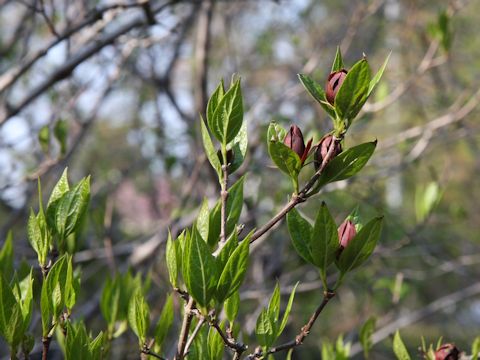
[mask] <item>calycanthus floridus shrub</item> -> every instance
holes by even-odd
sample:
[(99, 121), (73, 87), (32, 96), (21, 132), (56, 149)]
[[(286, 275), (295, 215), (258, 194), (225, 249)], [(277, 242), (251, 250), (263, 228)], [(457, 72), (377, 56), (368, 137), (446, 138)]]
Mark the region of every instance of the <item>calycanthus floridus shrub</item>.
[[(382, 76), (388, 59), (374, 76), (365, 57), (346, 70), (341, 54), (338, 50), (325, 86), (320, 85), (307, 75), (300, 74), (299, 79), (307, 91), (332, 119), (333, 129), (316, 143), (311, 139), (306, 142), (299, 126), (293, 125), (287, 130), (274, 122), (269, 125), (267, 142), (268, 152), (274, 164), (292, 181), (292, 194), (289, 200), (271, 220), (259, 228), (243, 234), (239, 221), (243, 203), (244, 175), (232, 184), (230, 178), (243, 163), (247, 150), (246, 124), (243, 120), (243, 103), (240, 79), (233, 80), (227, 89), (221, 81), (210, 98), (206, 110), (206, 119), (201, 119), (201, 132), (205, 153), (218, 178), (220, 193), (218, 201), (212, 209), (205, 200), (194, 223), (174, 238), (169, 233), (166, 245), (166, 262), (172, 289), (158, 318), (152, 318), (146, 296), (149, 287), (138, 274), (134, 277), (128, 272), (106, 280), (100, 301), (100, 308), (106, 323), (105, 330), (93, 336), (81, 321), (72, 320), (71, 316), (81, 287), (81, 274), (75, 268), (72, 258), (74, 248), (70, 244), (86, 212), (90, 195), (89, 176), (73, 186), (69, 184), (66, 169), (44, 207), (39, 183), (39, 207), (37, 212), (31, 210), (27, 226), (29, 240), (38, 257), (38, 268), (14, 272), (11, 233), (0, 252), (0, 334), (9, 346), (12, 360), (21, 353), (27, 358), (36, 343), (41, 345), (43, 359), (47, 359), (52, 338), (57, 341), (66, 359), (94, 359), (109, 358), (112, 340), (121, 336), (129, 329), (138, 337), (138, 353), (141, 358), (168, 359), (167, 347), (164, 343), (174, 321), (173, 297), (177, 296), (184, 304), (183, 314), (178, 314), (181, 322), (173, 359), (262, 359), (281, 352), (289, 359), (294, 349), (305, 341), (322, 311), (337, 293), (348, 274), (365, 263), (373, 252), (381, 234), (383, 217), (378, 216), (365, 223), (360, 222), (355, 210), (340, 224), (336, 224), (325, 202), (319, 205), (313, 224), (302, 216), (296, 207), (319, 192), (326, 184), (350, 178), (360, 172), (374, 152), (376, 140), (346, 148), (343, 141), (350, 127)], [(287, 323), (294, 300), (296, 285), (285, 305), (280, 303), (280, 287), (276, 286), (268, 304), (259, 314), (255, 327), (256, 343), (242, 343), (240, 324), (235, 321), (240, 307), (239, 291), (249, 266), (249, 246), (285, 218), (294, 248), (299, 256), (318, 270), (323, 286), (323, 297), (318, 299), (318, 307), (293, 340), (278, 344), (278, 340)], [(439, 342), (436, 347), (423, 345), (422, 357), (433, 360), (459, 359), (463, 354), (453, 345)], [(337, 344), (337, 349), (324, 345), (322, 353), (324, 360), (348, 357), (348, 349)], [(374, 322), (370, 321), (360, 330), (365, 356), (370, 348)], [(411, 359), (397, 331), (394, 337), (393, 352), (398, 359)], [(307, 166), (313, 167), (315, 172), (305, 184), (299, 183), (299, 174)], [(41, 314), (41, 333), (30, 327), (34, 309)], [(33, 282), (39, 282), (41, 289), (39, 299), (33, 298)], [(477, 358), (480, 341), (475, 341), (472, 358)], [(329, 283), (327, 274), (337, 274), (335, 283)]]

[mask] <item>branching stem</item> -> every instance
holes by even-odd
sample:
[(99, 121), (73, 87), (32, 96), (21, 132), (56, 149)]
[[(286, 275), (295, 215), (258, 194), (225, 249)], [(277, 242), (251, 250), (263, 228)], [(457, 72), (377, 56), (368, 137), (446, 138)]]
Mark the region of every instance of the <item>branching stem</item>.
[(185, 306), (184, 315), (183, 320), (177, 348), (177, 352), (174, 360), (182, 360), (184, 357), (184, 353), (188, 335), (193, 316), (192, 309), (195, 305), (195, 302), (191, 296)]

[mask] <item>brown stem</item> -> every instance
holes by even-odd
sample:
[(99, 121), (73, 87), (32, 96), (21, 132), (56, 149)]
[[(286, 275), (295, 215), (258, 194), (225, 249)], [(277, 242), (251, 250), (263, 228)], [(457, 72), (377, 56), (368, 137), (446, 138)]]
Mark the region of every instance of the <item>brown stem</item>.
[(189, 349), (191, 346), (194, 340), (201, 328), (204, 324), (206, 321), (204, 317), (202, 317), (198, 322), (192, 333), (188, 339), (185, 347), (184, 352), (185, 355), (188, 354)]
[(51, 337), (49, 336), (42, 338), (43, 347), (42, 356), (42, 360), (47, 360), (48, 358), (48, 353), (51, 340)]
[(225, 163), (222, 167), (222, 174), (223, 174), (221, 186), (221, 221), (220, 240), (220, 244), (224, 244), (226, 241), (226, 228), (227, 222), (226, 205), (228, 197), (228, 193), (227, 189), (228, 183), (228, 175), (227, 166)]
[(317, 172), (313, 175), (304, 187), (300, 190), (298, 194), (293, 194), (290, 200), (274, 217), (261, 227), (255, 231), (250, 240), (250, 244), (254, 242), (272, 228), (275, 224), (283, 219), (289, 211), (312, 195), (307, 193), (310, 191), (322, 174), (327, 165), (334, 156), (336, 148), (339, 142), (343, 139), (334, 137), (334, 140), (331, 145), (326, 155), (323, 160), (321, 165)]
[(246, 351), (247, 347), (246, 345), (240, 342), (236, 341), (232, 338), (229, 338), (223, 331), (218, 324), (219, 323), (215, 320), (210, 322), (210, 326), (214, 327), (221, 337), (225, 345), (232, 349), (235, 353), (233, 359), (240, 359), (241, 354)]
[(195, 303), (192, 297), (190, 297), (185, 307), (184, 316), (180, 333), (179, 338), (176, 356), (175, 355), (175, 360), (182, 360), (184, 357), (184, 352), (191, 323), (193, 316), (192, 311), (191, 311), (195, 304)]

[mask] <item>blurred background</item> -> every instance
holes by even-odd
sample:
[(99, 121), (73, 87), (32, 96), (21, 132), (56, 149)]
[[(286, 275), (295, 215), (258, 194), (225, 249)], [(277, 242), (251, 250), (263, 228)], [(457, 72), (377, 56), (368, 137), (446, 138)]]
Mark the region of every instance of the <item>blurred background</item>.
[[(468, 351), (473, 338), (480, 334), (480, 159), (480, 125), (478, 121), (480, 97), (480, 2), (475, 0), (290, 0), (186, 1), (2, 0), (0, 10), (0, 245), (12, 229), (16, 259), (36, 266), (36, 257), (27, 240), (26, 227), (29, 209), (38, 207), (37, 180), (40, 176), (45, 199), (66, 166), (73, 181), (90, 174), (93, 182), (90, 210), (76, 248), (75, 262), (82, 272), (81, 294), (72, 318), (82, 318), (95, 333), (106, 326), (97, 305), (106, 276), (131, 269), (151, 276), (150, 306), (157, 315), (170, 288), (164, 260), (165, 241), (169, 227), (175, 233), (192, 224), (204, 196), (215, 202), (220, 191), (215, 176), (204, 156), (199, 131), (199, 114), (204, 113), (207, 99), (222, 77), (227, 84), (234, 73), (241, 76), (249, 140), (248, 158), (238, 174), (248, 173), (241, 222), (249, 229), (263, 225), (289, 197), (291, 182), (274, 168), (266, 150), (266, 128), (272, 119), (286, 127), (295, 122), (315, 143), (333, 126), (325, 113), (308, 95), (297, 80), (297, 73), (308, 73), (323, 85), (339, 45), (348, 68), (365, 54), (374, 72), (392, 52), (384, 77), (345, 139), (345, 148), (378, 138), (377, 150), (365, 170), (351, 181), (334, 183), (299, 209), (310, 217), (324, 200), (339, 223), (358, 205), (364, 221), (377, 214), (385, 214), (385, 225), (379, 246), (366, 267), (350, 275), (336, 298), (325, 310), (305, 343), (294, 351), (293, 359), (320, 359), (322, 342), (334, 342), (341, 333), (354, 359), (364, 358), (358, 343), (360, 326), (373, 315), (376, 319), (372, 359), (392, 359), (390, 336), (398, 327), (408, 347), (416, 354), (422, 334), (428, 344), (441, 336)], [(315, 269), (303, 262), (293, 249), (284, 223), (254, 244), (247, 281), (242, 288), (240, 317), (246, 344), (256, 344), (253, 333), (256, 319), (278, 280), (285, 295), (300, 280), (289, 324), (281, 340), (291, 340), (321, 301), (321, 285)], [(129, 332), (114, 342), (112, 358), (138, 358), (134, 334)], [(179, 315), (168, 342), (175, 344)], [(310, 168), (302, 173), (305, 181), (314, 171)], [(177, 316), (182, 302), (176, 298)], [(34, 326), (40, 327), (39, 319), (34, 317)]]

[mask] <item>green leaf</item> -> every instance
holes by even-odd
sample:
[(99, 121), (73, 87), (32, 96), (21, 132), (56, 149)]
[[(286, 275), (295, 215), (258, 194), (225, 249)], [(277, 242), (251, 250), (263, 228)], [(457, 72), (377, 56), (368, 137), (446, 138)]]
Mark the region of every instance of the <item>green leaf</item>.
[[(208, 360), (222, 360), (224, 351), (224, 347), (223, 339), (215, 328), (210, 327), (208, 333), (207, 341), (208, 347), (207, 346), (208, 352)], [(223, 322), (220, 326), (221, 330), (225, 330), (225, 326)]]
[(31, 269), (30, 272), (23, 280), (16, 284), (15, 289), (17, 289), (17, 294), (14, 290), (14, 295), (16, 295), (18, 305), (20, 308), (23, 320), (23, 327), (21, 331), (23, 334), (27, 331), (29, 326), (32, 314), (33, 308), (33, 269)]
[(39, 130), (38, 137), (39, 142), (43, 152), (47, 154), (49, 152), (50, 142), (50, 130), (48, 125), (45, 125)]
[(236, 232), (233, 232), (231, 236), (227, 239), (227, 241), (221, 250), (216, 258), (217, 268), (220, 274), (224, 269), (230, 257), (237, 247), (238, 245), (238, 236)]
[(30, 244), (37, 254), (38, 261), (41, 266), (45, 266), (47, 262), (47, 258), (51, 243), (51, 235), (48, 230), (46, 221), (45, 216), (41, 208), (37, 216), (35, 215), (32, 209), (31, 209), (27, 227), (28, 237)]
[(409, 360), (411, 359), (405, 346), (400, 336), (400, 334), (398, 330), (397, 331), (394, 336), (393, 345), (393, 349), (396, 356), (398, 360)]
[(213, 94), (211, 96), (208, 102), (207, 107), (207, 114), (206, 112), (208, 124), (209, 123), (210, 124), (213, 120), (214, 113), (218, 106), (218, 105), (223, 97), (225, 92), (224, 89), (224, 85), (223, 78), (219, 83)]
[(225, 310), (226, 316), (230, 323), (233, 323), (238, 314), (240, 302), (240, 299), (239, 290), (237, 290), (228, 298), (226, 300), (224, 304), (224, 308)]
[(328, 164), (318, 181), (318, 185), (322, 186), (329, 183), (346, 179), (356, 175), (366, 164), (372, 155), (376, 147), (377, 141), (370, 142), (361, 144), (348, 149), (337, 156)]
[(65, 305), (68, 310), (72, 309), (76, 302), (77, 297), (80, 289), (80, 277), (74, 275), (72, 261), (69, 257), (67, 267), (67, 274), (65, 286)]
[(206, 243), (201, 238), (196, 229), (193, 229), (190, 239), (186, 242), (185, 257), (185, 271), (183, 275), (188, 292), (197, 302), (202, 307), (206, 308), (214, 293), (213, 288), (216, 284), (216, 278), (217, 274), (215, 260)]
[(16, 349), (20, 341), (19, 337), (22, 335), (23, 323), (22, 311), (7, 280), (4, 278), (3, 274), (0, 274), (0, 334), (10, 346), (12, 349)]
[(169, 294), (164, 305), (157, 324), (155, 330), (155, 351), (159, 352), (169, 330), (173, 324), (174, 316), (173, 299), (173, 295)]
[(171, 283), (173, 287), (178, 287), (178, 277), (179, 265), (177, 261), (177, 251), (176, 247), (179, 246), (178, 241), (173, 241), (169, 230), (166, 246), (166, 263), (168, 271), (170, 283)]
[[(226, 230), (226, 238), (236, 229), (236, 226), (240, 217), (243, 204), (243, 186), (245, 178), (245, 174), (234, 184), (228, 189), (228, 196), (226, 204), (227, 223)], [(212, 248), (216, 246), (219, 240), (220, 230), (221, 208), (220, 200), (211, 212), (210, 217), (209, 230), (208, 245)]]
[(368, 92), (367, 96), (370, 96), (371, 93), (374, 89), (380, 80), (388, 63), (389, 59), (391, 55), (391, 51), (381, 67), (375, 75), (371, 80), (369, 84)]
[(56, 138), (60, 145), (60, 150), (62, 155), (65, 155), (67, 150), (68, 127), (68, 123), (64, 120), (58, 120), (55, 125), (53, 130), (55, 138)]
[(214, 169), (217, 173), (218, 178), (221, 179), (222, 175), (221, 164), (219, 157), (210, 137), (210, 135), (206, 126), (203, 119), (201, 119), (201, 127), (202, 139), (205, 153), (210, 163)]
[(322, 86), (315, 82), (312, 78), (307, 75), (303, 74), (297, 74), (300, 81), (309, 94), (318, 102), (331, 118), (335, 119), (336, 117), (335, 109), (326, 99), (325, 91)]
[(344, 65), (342, 57), (341, 50), (339, 46), (337, 46), (337, 48), (335, 58), (333, 64), (332, 63), (331, 73), (344, 69)]
[(453, 37), (453, 33), (452, 33), (450, 21), (450, 17), (446, 11), (441, 11), (438, 17), (438, 26), (439, 34), (442, 46), (445, 51), (449, 51), (450, 49)]
[(370, 68), (366, 59), (362, 59), (355, 64), (348, 72), (335, 98), (335, 107), (340, 118), (349, 122), (354, 119), (366, 101), (368, 97), (369, 86), (371, 78), (371, 73)]
[(287, 224), (291, 239), (292, 239), (292, 243), (296, 251), (303, 259), (309, 263), (314, 264), (311, 254), (310, 249), (311, 243), (310, 245), (311, 236), (313, 229), (312, 225), (308, 221), (302, 217), (298, 211), (294, 208), (287, 213)]
[(217, 288), (217, 300), (221, 303), (239, 289), (244, 279), (246, 271), (248, 267), (249, 253), (249, 237), (246, 237), (232, 253), (223, 270), (218, 281)]
[(65, 239), (77, 229), (80, 223), (82, 217), (86, 211), (88, 205), (90, 194), (90, 177), (86, 177), (79, 182), (73, 189), (68, 191), (55, 201), (51, 202), (47, 209), (47, 220), (54, 229), (61, 239)]
[(209, 223), (209, 214), (208, 199), (206, 198), (205, 197), (200, 208), (196, 223), (196, 226), (199, 233), (204, 241), (208, 241)]
[(227, 150), (233, 150), (233, 159), (228, 167), (228, 173), (231, 174), (235, 172), (243, 163), (246, 155), (248, 145), (247, 124), (246, 122), (243, 122), (241, 127), (236, 137), (232, 141), (230, 146), (227, 147)]
[(472, 359), (476, 360), (477, 359), (480, 352), (480, 336), (477, 336), (474, 340), (472, 344), (472, 348), (471, 351), (472, 355)]
[(256, 337), (258, 342), (262, 347), (267, 348), (271, 346), (275, 340), (275, 331), (269, 317), (268, 310), (264, 308), (261, 312), (257, 319), (255, 331)]
[(302, 166), (300, 157), (291, 149), (283, 143), (284, 135), (284, 129), (272, 122), (269, 126), (267, 134), (268, 138), (268, 151), (271, 158), (274, 163), (280, 170), (288, 175), (296, 185), (298, 182), (298, 175)]
[(49, 271), (47, 277), (42, 285), (41, 296), (42, 327), (43, 331), (42, 335), (45, 337), (49, 334), (53, 319), (53, 324), (57, 324), (59, 316), (65, 304), (65, 292), (66, 286), (68, 261), (71, 261), (71, 257), (64, 255), (58, 259)]
[(429, 216), (435, 207), (439, 202), (443, 194), (440, 190), (439, 184), (433, 181), (429, 183), (426, 187), (422, 186), (418, 186), (415, 193), (415, 210), (416, 214), (417, 222), (422, 223)]
[(61, 198), (63, 195), (69, 191), (68, 174), (68, 168), (65, 168), (60, 178), (54, 187), (50, 196), (49, 200), (47, 204), (47, 208), (53, 203), (57, 200)]
[(0, 251), (0, 273), (4, 274), (7, 279), (11, 279), (13, 275), (13, 237), (11, 229), (7, 235), (6, 239)]
[(239, 131), (243, 121), (243, 103), (240, 83), (240, 79), (238, 79), (225, 94), (219, 102), (210, 120), (207, 118), (209, 127), (215, 137), (225, 146), (233, 140)]
[(274, 325), (275, 333), (277, 332), (277, 323), (279, 318), (280, 310), (280, 287), (278, 283), (279, 282), (277, 282), (272, 295), (270, 299), (268, 307), (268, 311), (269, 317), (273, 325)]
[(337, 262), (338, 268), (342, 273), (346, 273), (354, 269), (364, 263), (373, 252), (380, 236), (382, 227), (383, 217), (378, 217), (373, 219), (364, 226), (350, 242), (346, 248), (342, 252)]
[(119, 310), (120, 296), (120, 276), (117, 274), (113, 280), (108, 277), (105, 282), (100, 301), (100, 308), (103, 316), (112, 330), (117, 318)]
[(137, 289), (132, 298), (129, 305), (128, 312), (128, 320), (129, 324), (133, 331), (137, 336), (141, 345), (145, 342), (149, 325), (149, 308), (142, 293), (140, 289)]
[(325, 274), (328, 266), (335, 260), (336, 254), (339, 247), (339, 242), (337, 228), (336, 224), (325, 203), (323, 202), (316, 218), (312, 233), (312, 236), (310, 241), (311, 247), (311, 254), (314, 264), (319, 267), (322, 274)]
[(364, 353), (365, 360), (369, 358), (369, 352), (373, 345), (372, 339), (372, 335), (375, 329), (376, 324), (376, 320), (375, 317), (370, 317), (363, 325), (360, 330), (359, 334), (360, 342), (362, 346)]
[(283, 316), (282, 321), (276, 335), (277, 338), (281, 335), (288, 321), (288, 318), (292, 307), (296, 289), (299, 283), (297, 282), (294, 287), (291, 293)]

